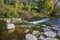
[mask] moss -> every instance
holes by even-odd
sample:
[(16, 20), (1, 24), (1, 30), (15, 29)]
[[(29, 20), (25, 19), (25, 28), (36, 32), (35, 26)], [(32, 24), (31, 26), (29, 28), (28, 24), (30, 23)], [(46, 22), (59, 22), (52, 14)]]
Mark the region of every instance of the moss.
[(0, 36), (1, 38), (1, 40), (25, 40), (25, 35), (24, 31), (28, 28), (24, 27), (16, 27), (14, 32), (10, 33), (7, 32), (7, 30), (4, 30)]
[(29, 28), (32, 30), (37, 30), (41, 32), (43, 32), (44, 31), (41, 26), (40, 28), (39, 26), (39, 28), (36, 26)]

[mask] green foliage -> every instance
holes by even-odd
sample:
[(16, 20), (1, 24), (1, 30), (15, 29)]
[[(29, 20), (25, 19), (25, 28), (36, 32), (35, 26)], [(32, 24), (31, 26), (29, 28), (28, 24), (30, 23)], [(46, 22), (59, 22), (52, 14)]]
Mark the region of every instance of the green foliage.
[(2, 14), (0, 14), (0, 18), (4, 18), (6, 17)]
[(26, 8), (28, 12), (31, 12), (31, 6), (30, 5), (26, 5)]
[(2, 14), (0, 17), (3, 18), (3, 17), (6, 18), (14, 18), (19, 17), (19, 14), (15, 8), (12, 8), (14, 7), (10, 5), (6, 5), (4, 6), (0, 6), (0, 11), (1, 9), (0, 13)]
[(0, 32), (3, 32), (5, 30), (6, 26), (6, 22), (5, 22), (2, 20), (0, 20)]
[(16, 12), (16, 14), (12, 13), (7, 13), (6, 16), (6, 18), (19, 18), (19, 16)]
[[(17, 9), (18, 7), (17, 2), (15, 8), (14, 5), (16, 4), (12, 5), (4, 4), (3, 6), (1, 3), (0, 8), (0, 14), (2, 14), (0, 17), (3, 18), (3, 17), (6, 18), (14, 18), (19, 17), (19, 14)], [(4, 2), (4, 1), (3, 0), (3, 2)]]
[(24, 5), (23, 3), (19, 3), (18, 6), (19, 4), (18, 8), (19, 10), (23, 10), (25, 6)]
[[(0, 12), (1, 14), (4, 14), (0, 16), (0, 17), (2, 17), (2, 18), (6, 16), (7, 18), (13, 18), (13, 17), (21, 17), (19, 16), (19, 12), (23, 11), (23, 10), (27, 10), (29, 13), (32, 13), (34, 16), (40, 16), (40, 17), (43, 17), (44, 16), (44, 17), (49, 17), (51, 14), (55, 15), (53, 14), (55, 9), (55, 3), (54, 3), (54, 0), (40, 0), (37, 2), (37, 4), (35, 4), (34, 2), (32, 2), (32, 0), (31, 1), (29, 4), (23, 3), (23, 2), (20, 2), (19, 4), (18, 0), (13, 0), (12, 3), (9, 4), (4, 4), (4, 0), (2, 0), (0, 1)], [(38, 7), (38, 9), (36, 8), (35, 7)], [(34, 7), (35, 9), (33, 9)], [(7, 14), (5, 15), (5, 14)], [(39, 11), (39, 12), (38, 11)], [(7, 15), (7, 16), (6, 16)], [(45, 15), (45, 16), (44, 15)]]
[(55, 10), (56, 14), (55, 12), (55, 17), (60, 18), (60, 6), (58, 8), (57, 6)]
[(36, 10), (32, 10), (31, 12), (34, 16), (38, 16), (39, 14)]
[(47, 4), (46, 5), (46, 0), (40, 0), (38, 1), (39, 5), (38, 5), (40, 9), (40, 10), (45, 8)]
[(54, 0), (39, 0), (38, 3), (39, 3), (38, 7), (40, 8), (40, 12), (49, 16), (50, 16), (50, 14), (54, 11), (55, 5)]

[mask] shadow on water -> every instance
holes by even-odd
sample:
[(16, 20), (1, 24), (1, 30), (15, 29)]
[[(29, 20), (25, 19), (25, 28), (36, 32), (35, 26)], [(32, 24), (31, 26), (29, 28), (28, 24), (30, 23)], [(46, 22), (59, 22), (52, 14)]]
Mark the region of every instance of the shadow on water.
[(55, 25), (60, 26), (60, 18), (57, 18), (53, 19), (54, 26)]

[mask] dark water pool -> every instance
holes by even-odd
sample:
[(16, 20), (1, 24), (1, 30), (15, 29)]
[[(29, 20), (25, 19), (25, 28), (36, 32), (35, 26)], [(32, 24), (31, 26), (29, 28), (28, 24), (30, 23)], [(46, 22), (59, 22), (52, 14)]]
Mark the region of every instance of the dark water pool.
[(58, 26), (60, 26), (60, 18), (55, 18), (54, 20), (53, 18), (53, 23)]

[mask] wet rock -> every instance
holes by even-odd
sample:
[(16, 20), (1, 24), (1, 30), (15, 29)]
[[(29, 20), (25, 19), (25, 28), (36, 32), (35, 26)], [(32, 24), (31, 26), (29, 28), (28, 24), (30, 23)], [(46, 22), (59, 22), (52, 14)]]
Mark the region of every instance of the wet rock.
[(43, 39), (48, 37), (44, 34), (41, 34), (39, 37), (39, 39)]
[(57, 25), (51, 25), (51, 27), (55, 27)]
[(27, 33), (31, 30), (26, 29), (28, 30), (25, 30), (25, 33)]
[(15, 26), (14, 24), (7, 24), (7, 29), (11, 29), (16, 27)]
[(50, 29), (47, 27), (46, 27), (41, 28), (45, 31), (49, 31)]
[(11, 19), (6, 19), (6, 21), (5, 19), (6, 23), (11, 23)]
[(36, 36), (35, 36), (31, 34), (26, 34), (25, 38), (27, 39), (25, 40), (37, 40)]
[(39, 31), (35, 30), (31, 33), (33, 34), (34, 34), (34, 35), (39, 33)]
[(35, 30), (31, 33), (37, 37), (40, 35), (40, 32), (36, 30)]
[(51, 38), (45, 38), (42, 40), (57, 40), (59, 39)]
[(45, 27), (47, 26), (43, 24), (43, 25), (40, 26)]
[(7, 24), (7, 29), (9, 34), (10, 33), (14, 32), (15, 28), (15, 25), (13, 24)]
[(58, 27), (53, 27), (53, 29), (58, 30), (60, 30), (60, 28)]
[(49, 37), (55, 37), (57, 34), (52, 31), (47, 31), (43, 33)]

